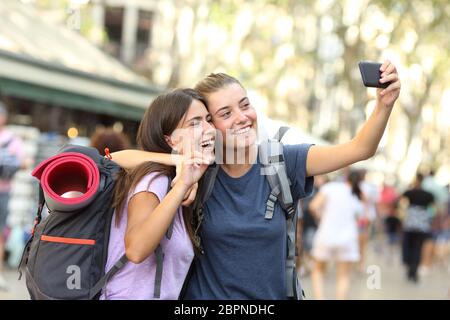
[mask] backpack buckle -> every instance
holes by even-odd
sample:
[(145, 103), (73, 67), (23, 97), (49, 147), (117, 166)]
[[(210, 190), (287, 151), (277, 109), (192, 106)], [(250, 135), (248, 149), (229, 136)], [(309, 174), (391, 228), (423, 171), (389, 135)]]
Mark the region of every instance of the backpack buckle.
[(289, 206), (286, 211), (287, 211), (288, 218), (291, 218), (295, 213), (295, 208), (293, 206)]

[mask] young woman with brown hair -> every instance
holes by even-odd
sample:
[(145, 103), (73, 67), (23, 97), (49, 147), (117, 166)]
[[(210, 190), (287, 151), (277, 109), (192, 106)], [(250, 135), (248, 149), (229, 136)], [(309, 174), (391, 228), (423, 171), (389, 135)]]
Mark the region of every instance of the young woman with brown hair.
[[(138, 131), (137, 140), (141, 150), (167, 154), (174, 152), (183, 155), (180, 177), (171, 189), (169, 181), (175, 177), (175, 167), (151, 162), (145, 162), (130, 170), (121, 170), (117, 181), (114, 204), (115, 212), (113, 217), (109, 242), (106, 273), (125, 253), (129, 262), (109, 280), (100, 299), (177, 299), (194, 256), (192, 241), (192, 230), (189, 224), (191, 212), (188, 207), (181, 207), (185, 195), (200, 178), (208, 166), (198, 156), (185, 148), (193, 145), (204, 160), (213, 154), (214, 129), (202, 98), (197, 92), (191, 89), (180, 89), (157, 97), (146, 111)], [(160, 294), (155, 296), (155, 280), (157, 269), (155, 250), (159, 245), (164, 255), (164, 270), (161, 281)], [(165, 235), (171, 225), (172, 234), (169, 240)]]

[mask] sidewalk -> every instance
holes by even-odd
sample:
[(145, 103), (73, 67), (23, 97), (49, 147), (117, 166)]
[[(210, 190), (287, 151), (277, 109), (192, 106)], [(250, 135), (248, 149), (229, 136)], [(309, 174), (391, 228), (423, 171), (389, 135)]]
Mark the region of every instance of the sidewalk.
[[(386, 257), (375, 251), (374, 242), (368, 244), (367, 261), (366, 265), (368, 269), (369, 273), (358, 273), (354, 272), (352, 276), (349, 298), (359, 300), (363, 299), (374, 300), (384, 299), (388, 300), (399, 299), (411, 300), (424, 299), (434, 299), (439, 300), (446, 299), (450, 299), (449, 293), (450, 285), (450, 272), (441, 267), (435, 266), (427, 276), (421, 276), (419, 284), (412, 284), (406, 281), (403, 268), (400, 262), (400, 253), (396, 250), (393, 261), (387, 261)], [(0, 291), (0, 300), (27, 300), (29, 297), (25, 284), (25, 275), (19, 282), (17, 269), (7, 269), (5, 276), (10, 286), (9, 292)], [(335, 279), (333, 269), (335, 268), (330, 264), (326, 277), (325, 284), (325, 295), (327, 299), (334, 299), (335, 295)], [(311, 278), (305, 275), (301, 280), (307, 299), (314, 300), (311, 282)], [(374, 278), (375, 273), (378, 273), (379, 279)]]
[(9, 287), (9, 291), (4, 291), (0, 290), (0, 300), (29, 300), (29, 295), (25, 283), (25, 275), (23, 272), (21, 280), (18, 280), (19, 274), (17, 270), (9, 268), (5, 266), (6, 269), (4, 273), (5, 278), (8, 283)]
[[(441, 267), (434, 266), (427, 276), (421, 276), (418, 284), (409, 283), (406, 279), (404, 269), (401, 263), (401, 259), (399, 249), (394, 254), (392, 261), (387, 261), (386, 257), (375, 251), (374, 244), (372, 241), (367, 248), (366, 273), (359, 273), (355, 270), (352, 275), (349, 293), (349, 299), (362, 300), (360, 299), (375, 300), (416, 300), (420, 299), (431, 300), (437, 300), (450, 299), (450, 272)], [(334, 265), (328, 265), (325, 281), (325, 295), (326, 299), (335, 299), (335, 282)], [(306, 295), (307, 299), (314, 300), (310, 275), (302, 277), (302, 285)]]

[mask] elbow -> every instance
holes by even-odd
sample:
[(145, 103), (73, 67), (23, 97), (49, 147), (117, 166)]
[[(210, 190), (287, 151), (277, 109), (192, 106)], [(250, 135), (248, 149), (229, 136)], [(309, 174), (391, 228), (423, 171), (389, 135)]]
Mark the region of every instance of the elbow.
[(376, 149), (374, 150), (368, 150), (362, 153), (360, 157), (360, 161), (367, 160), (373, 157), (376, 153)]
[(138, 253), (132, 250), (126, 249), (125, 252), (126, 256), (128, 260), (129, 261), (135, 264), (139, 264), (145, 260), (145, 259), (143, 256)]
[(359, 157), (359, 161), (367, 160), (371, 158), (376, 154), (377, 148), (372, 148), (368, 146), (363, 146), (359, 145), (361, 146), (358, 148), (360, 150)]
[(377, 152), (377, 148), (372, 148), (374, 149), (370, 150), (367, 152), (365, 160), (372, 158), (376, 153)]
[(153, 254), (156, 249), (156, 245), (155, 247), (148, 247), (144, 245), (136, 239), (133, 240), (135, 241), (126, 241), (125, 239), (125, 254), (128, 260), (133, 263), (136, 264), (140, 264), (152, 254)]
[(138, 264), (144, 261), (146, 257), (133, 246), (128, 243), (126, 243), (125, 248), (125, 252), (127, 259), (131, 262), (135, 264)]
[(374, 147), (369, 145), (362, 139), (357, 137), (352, 141), (353, 147), (354, 145), (354, 150), (358, 150), (355, 154), (356, 162), (370, 159), (372, 157), (376, 154), (377, 148), (377, 146)]

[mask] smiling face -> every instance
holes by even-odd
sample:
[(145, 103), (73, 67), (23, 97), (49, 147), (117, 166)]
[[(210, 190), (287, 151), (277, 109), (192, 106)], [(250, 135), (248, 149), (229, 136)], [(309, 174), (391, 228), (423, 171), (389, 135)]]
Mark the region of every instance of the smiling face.
[(182, 120), (180, 120), (176, 129), (170, 136), (170, 143), (175, 151), (181, 154), (186, 154), (189, 152), (199, 151), (206, 157), (211, 157), (214, 153), (215, 129), (211, 122), (211, 116), (202, 102), (194, 99)]
[(204, 97), (196, 91), (192, 89), (176, 89), (174, 91), (160, 95), (153, 100), (141, 121), (136, 138), (139, 148), (146, 151), (161, 153), (171, 153), (184, 154), (190, 157), (194, 151), (197, 159), (200, 151), (204, 160), (211, 161), (214, 159), (214, 151), (215, 129), (212, 124), (210, 115), (205, 106), (206, 102)]
[(256, 143), (257, 136), (256, 132), (257, 124), (257, 115), (247, 96), (246, 92), (240, 84), (236, 83), (231, 83), (218, 90), (207, 95), (208, 109), (212, 117), (212, 120), (216, 128), (221, 133), (223, 141), (224, 148), (231, 148), (235, 149), (242, 148), (247, 148)]

